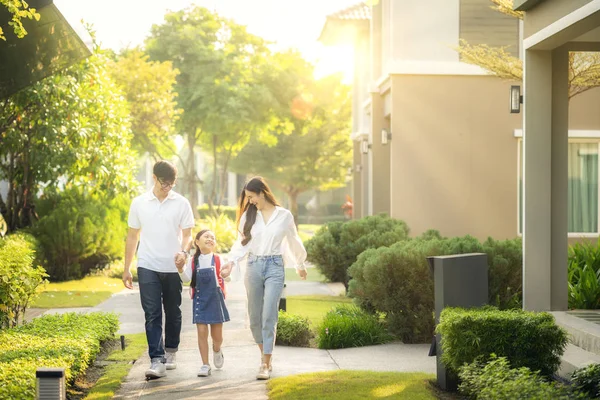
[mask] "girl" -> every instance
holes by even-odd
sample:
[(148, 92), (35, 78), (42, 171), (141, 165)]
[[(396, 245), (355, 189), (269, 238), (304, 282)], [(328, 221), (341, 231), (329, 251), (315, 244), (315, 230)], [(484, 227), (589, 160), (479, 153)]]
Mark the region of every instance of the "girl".
[(190, 263), (187, 264), (185, 271), (179, 270), (183, 282), (189, 281), (191, 275), (190, 292), (193, 302), (193, 323), (197, 325), (198, 343), (203, 365), (198, 373), (199, 377), (208, 377), (211, 373), (211, 367), (208, 360), (208, 342), (209, 324), (213, 347), (213, 360), (215, 368), (221, 368), (225, 362), (221, 347), (223, 340), (222, 330), (224, 322), (231, 320), (225, 302), (225, 290), (224, 279), (229, 275), (229, 271), (221, 271), (221, 261), (219, 256), (213, 253), (216, 245), (216, 238), (212, 231), (205, 229), (196, 234), (195, 241), (196, 251)]
[(270, 379), (271, 360), (275, 339), (275, 335), (278, 318), (278, 306), (284, 284), (284, 255), (287, 263), (293, 264), (302, 279), (306, 279), (306, 270), (304, 266), (306, 251), (298, 235), (294, 219), (291, 212), (279, 206), (266, 182), (260, 177), (255, 177), (248, 181), (241, 193), (238, 212), (239, 235), (230, 252), (230, 262), (223, 267), (228, 276), (234, 264), (237, 268), (239, 261), (248, 255), (248, 264), (245, 277), (251, 332), (261, 352), (261, 364), (256, 379)]

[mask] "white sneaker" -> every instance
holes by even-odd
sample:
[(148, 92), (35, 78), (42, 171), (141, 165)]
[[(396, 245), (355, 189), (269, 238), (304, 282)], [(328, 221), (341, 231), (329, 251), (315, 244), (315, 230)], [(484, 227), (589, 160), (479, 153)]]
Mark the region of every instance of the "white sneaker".
[(146, 378), (150, 379), (154, 379), (159, 378), (166, 376), (166, 367), (161, 358), (156, 358), (152, 359), (150, 368), (146, 370), (145, 374)]
[(221, 349), (220, 351), (216, 352), (213, 350), (213, 360), (215, 367), (219, 369), (223, 367), (224, 363), (224, 359), (223, 350)]
[(267, 364), (263, 363), (262, 363), (259, 369), (259, 371), (256, 377), (256, 379), (261, 380), (268, 380), (270, 377), (270, 372), (268, 367)]
[(176, 361), (176, 353), (174, 352), (167, 352), (165, 353), (166, 361), (165, 365), (167, 370), (171, 370), (176, 369), (177, 366)]
[(200, 377), (208, 377), (210, 374), (211, 376), (211, 369), (210, 365), (202, 365), (197, 375)]

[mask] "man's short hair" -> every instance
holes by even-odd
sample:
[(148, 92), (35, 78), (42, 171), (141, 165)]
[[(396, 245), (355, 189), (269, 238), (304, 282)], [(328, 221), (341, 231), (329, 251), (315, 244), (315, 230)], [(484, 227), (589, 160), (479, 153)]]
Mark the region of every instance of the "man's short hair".
[(176, 167), (171, 162), (164, 160), (160, 160), (155, 163), (153, 169), (153, 173), (159, 180), (167, 182), (173, 183), (177, 177), (178, 172)]

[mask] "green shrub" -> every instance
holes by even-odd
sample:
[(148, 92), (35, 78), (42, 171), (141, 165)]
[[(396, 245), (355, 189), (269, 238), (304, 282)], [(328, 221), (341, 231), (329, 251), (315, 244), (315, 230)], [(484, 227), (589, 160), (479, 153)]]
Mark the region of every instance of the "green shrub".
[(594, 244), (588, 240), (583, 242), (575, 244), (569, 247), (568, 264), (568, 304), (570, 309), (596, 309), (600, 308), (600, 242)]
[(43, 246), (45, 255), (48, 262), (46, 268), (51, 280), (58, 281), (81, 278), (95, 268), (104, 268), (112, 261), (123, 256), (127, 226), (127, 218), (129, 199), (122, 197), (111, 199), (107, 199), (94, 195), (85, 195), (74, 189), (51, 197), (47, 202), (53, 202), (54, 206), (34, 227), (34, 233)]
[(499, 241), (489, 238), (483, 244), (483, 251), (488, 255), (488, 276), (489, 304), (496, 306), (501, 309), (522, 309), (522, 267), (523, 263), (522, 250), (522, 240), (518, 238), (511, 240)]
[(354, 306), (338, 306), (326, 314), (321, 325), (318, 329), (317, 338), (317, 344), (320, 349), (334, 349), (365, 346), (380, 344), (390, 341), (393, 338), (388, 334), (384, 325), (377, 316), (369, 314)]
[(279, 318), (277, 326), (276, 344), (281, 345), (303, 347), (308, 346), (311, 335), (308, 318), (288, 313), (280, 310), (279, 313)]
[(0, 328), (14, 327), (18, 324), (20, 316), (24, 314), (29, 303), (37, 295), (37, 289), (45, 280), (46, 274), (43, 268), (35, 264), (37, 243), (35, 239), (30, 235), (22, 233), (15, 233), (0, 240)]
[(368, 250), (362, 253), (348, 272), (354, 278), (350, 281), (349, 294), (360, 307), (368, 311), (377, 311), (385, 313), (391, 331), (407, 343), (422, 343), (429, 342), (433, 334), (434, 326), (433, 311), (434, 305), (433, 282), (426, 257), (439, 255), (469, 253), (480, 251), (482, 246), (474, 237), (467, 237), (439, 240), (434, 238), (426, 240), (416, 239), (399, 242), (391, 246)]
[(393, 219), (383, 215), (372, 216), (346, 222), (333, 222), (325, 224), (306, 244), (309, 261), (315, 264), (321, 273), (331, 282), (343, 282), (347, 288), (349, 279), (347, 272), (348, 268), (355, 262), (359, 254), (370, 248), (377, 248), (383, 246), (389, 246), (397, 242), (407, 240), (409, 229), (405, 222)]
[(557, 370), (560, 364), (560, 357), (563, 353), (568, 341), (568, 336), (565, 330), (557, 326), (552, 315), (544, 312), (540, 313), (529, 312), (518, 310), (498, 310), (491, 307), (475, 309), (446, 308), (442, 311), (436, 332), (442, 335), (442, 347), (443, 353), (442, 360), (448, 368), (457, 372), (462, 365), (474, 362), (478, 358), (484, 361), (488, 360), (491, 354), (496, 354), (501, 357), (506, 357), (512, 366), (517, 368), (527, 367), (534, 371), (539, 371), (544, 376), (550, 376)]
[(211, 217), (217, 217), (223, 215), (230, 219), (234, 221), (236, 220), (236, 216), (237, 208), (236, 206), (225, 206), (221, 205), (220, 207), (214, 206), (213, 212), (210, 211), (208, 204), (203, 204), (197, 207), (200, 219), (205, 219)]
[[(216, 251), (220, 253), (225, 253), (229, 252), (237, 237), (238, 228), (237, 228), (235, 220), (228, 217), (225, 214), (221, 214), (215, 217), (210, 216), (196, 222), (196, 231), (199, 231), (203, 229), (209, 229), (215, 233), (217, 243), (217, 247)], [(193, 233), (194, 238), (196, 233)]]
[(503, 400), (524, 399), (537, 400), (582, 398), (567, 387), (554, 382), (549, 382), (540, 377), (539, 372), (533, 372), (526, 367), (511, 369), (509, 361), (504, 357), (498, 358), (492, 354), (489, 362), (484, 363), (477, 361), (461, 367), (459, 374), (462, 383), (459, 386), (459, 391), (471, 399), (492, 400)]
[(571, 378), (571, 382), (574, 388), (580, 392), (585, 394), (589, 399), (595, 399), (600, 398), (600, 364), (591, 364), (587, 366), (580, 368), (573, 372)]
[(36, 385), (35, 372), (39, 367), (65, 367), (66, 371), (67, 384), (71, 384), (77, 377), (81, 376), (98, 355), (101, 342), (113, 338), (118, 329), (119, 324), (118, 315), (111, 313), (94, 313), (84, 314), (68, 313), (60, 315), (47, 315), (39, 317), (21, 327), (0, 331), (0, 338), (0, 398), (21, 399), (31, 399), (35, 397), (35, 389)]

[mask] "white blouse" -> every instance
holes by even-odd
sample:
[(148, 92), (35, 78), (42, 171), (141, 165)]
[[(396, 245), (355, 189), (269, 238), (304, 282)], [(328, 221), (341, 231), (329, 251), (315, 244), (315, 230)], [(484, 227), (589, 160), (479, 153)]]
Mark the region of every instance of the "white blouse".
[(267, 223), (265, 224), (261, 211), (257, 211), (256, 220), (251, 230), (252, 239), (244, 246), (242, 245), (243, 233), (243, 229), (246, 219), (246, 212), (242, 215), (238, 229), (238, 237), (229, 254), (229, 260), (236, 264), (250, 254), (258, 256), (273, 255), (282, 255), (284, 259), (284, 264), (293, 266), (298, 270), (304, 270), (307, 254), (303, 244), (298, 234), (292, 213), (288, 210), (278, 206), (277, 205)]

